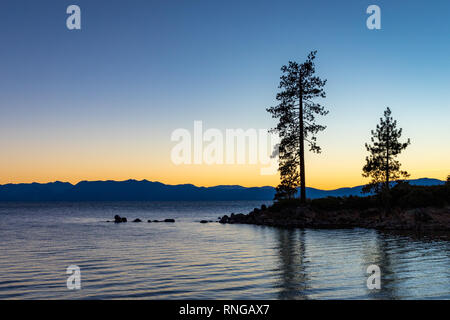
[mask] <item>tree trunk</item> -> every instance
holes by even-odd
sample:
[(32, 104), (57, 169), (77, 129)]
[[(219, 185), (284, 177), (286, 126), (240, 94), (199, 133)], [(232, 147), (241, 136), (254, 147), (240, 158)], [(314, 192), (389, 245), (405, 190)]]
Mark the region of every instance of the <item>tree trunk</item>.
[[(389, 215), (390, 211), (390, 184), (389, 159), (389, 138), (390, 140), (389, 131), (389, 126), (388, 128), (386, 147), (386, 176), (385, 195), (385, 206), (386, 214)], [(388, 124), (389, 125), (389, 121)]]
[(305, 170), (304, 147), (304, 129), (303, 108), (302, 85), (302, 77), (299, 71), (299, 113), (300, 135), (299, 140), (300, 156), (300, 189), (301, 187), (300, 197), (301, 203), (306, 203), (306, 197), (305, 174)]
[(386, 191), (389, 192), (390, 187), (389, 182), (389, 178), (390, 174), (389, 169), (389, 141), (390, 137), (389, 136), (389, 132), (387, 133), (386, 150), (386, 186)]

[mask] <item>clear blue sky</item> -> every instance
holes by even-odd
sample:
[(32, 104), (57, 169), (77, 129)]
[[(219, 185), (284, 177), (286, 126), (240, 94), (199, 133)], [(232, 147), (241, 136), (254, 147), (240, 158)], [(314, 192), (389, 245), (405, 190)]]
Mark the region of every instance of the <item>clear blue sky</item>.
[[(410, 157), (406, 165), (413, 175), (443, 178), (450, 162), (448, 119), (450, 115), (450, 1), (377, 1), (354, 0), (348, 1), (173, 1), (169, 0), (153, 1), (43, 1), (1, 0), (0, 5), (0, 144), (3, 159), (0, 163), (1, 183), (21, 181), (79, 180), (84, 177), (102, 179), (126, 177), (165, 180), (157, 174), (164, 171), (163, 161), (170, 162), (170, 132), (179, 127), (191, 128), (194, 120), (203, 120), (207, 127), (226, 128), (267, 128), (275, 124), (264, 109), (273, 104), (282, 65), (291, 60), (302, 61), (310, 50), (318, 50), (317, 64), (319, 74), (328, 79), (326, 103), (331, 112), (322, 122), (329, 127), (319, 139), (324, 151), (316, 167), (310, 164), (312, 186), (325, 187), (358, 183), (364, 154), (363, 146), (386, 106), (390, 106), (407, 136), (411, 138)], [(82, 30), (72, 32), (66, 28), (66, 9), (71, 3), (81, 6)], [(372, 3), (381, 7), (381, 30), (367, 30), (365, 10)], [(140, 167), (134, 162), (127, 162), (123, 154), (135, 155), (155, 171), (128, 171), (117, 168)], [(122, 158), (108, 170), (100, 171), (101, 159)], [(185, 167), (186, 177), (173, 178), (170, 182), (193, 182)], [(344, 162), (351, 166), (344, 170), (347, 181), (336, 173)], [(321, 174), (330, 176), (334, 171), (337, 180), (327, 184)], [(255, 184), (274, 184), (273, 180), (256, 180)], [(88, 162), (97, 175), (86, 172)]]

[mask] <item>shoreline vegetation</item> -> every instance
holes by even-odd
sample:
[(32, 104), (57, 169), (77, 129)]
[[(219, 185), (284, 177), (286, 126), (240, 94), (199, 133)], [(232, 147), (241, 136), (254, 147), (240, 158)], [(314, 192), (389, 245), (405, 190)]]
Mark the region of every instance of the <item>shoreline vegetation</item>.
[(249, 224), (288, 228), (338, 229), (349, 228), (365, 228), (385, 230), (431, 232), (450, 231), (450, 182), (440, 186), (414, 186), (401, 182), (391, 189), (390, 210), (386, 211), (382, 199), (376, 195), (364, 197), (331, 197), (309, 200), (305, 204), (299, 199), (280, 200), (268, 207), (263, 205), (247, 214), (232, 214), (221, 217), (219, 222), (225, 224)]

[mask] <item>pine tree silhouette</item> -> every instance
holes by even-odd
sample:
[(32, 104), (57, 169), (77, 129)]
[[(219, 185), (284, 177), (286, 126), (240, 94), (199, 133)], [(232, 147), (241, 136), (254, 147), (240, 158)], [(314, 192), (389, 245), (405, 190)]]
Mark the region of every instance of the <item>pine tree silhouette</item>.
[(320, 104), (312, 99), (327, 97), (324, 88), (326, 82), (315, 75), (315, 66), (314, 62), (317, 51), (311, 51), (303, 64), (291, 61), (281, 68), (282, 74), (279, 87), (281, 90), (276, 97), (280, 104), (266, 109), (273, 117), (279, 120), (277, 126), (270, 131), (280, 134), (281, 141), (278, 147), (279, 161), (279, 169), (281, 181), (277, 189), (275, 199), (293, 198), (299, 185), (301, 189), (300, 196), (301, 202), (306, 202), (306, 190), (304, 146), (305, 141), (312, 152), (320, 153), (321, 149), (316, 142), (316, 134), (327, 127), (315, 123), (317, 115), (325, 115), (329, 112)]
[(389, 106), (384, 112), (384, 118), (380, 118), (380, 123), (376, 125), (376, 129), (371, 131), (372, 136), (371, 139), (372, 144), (366, 144), (365, 146), (370, 155), (366, 157), (366, 163), (363, 168), (363, 177), (369, 177), (373, 180), (363, 188), (363, 192), (369, 192), (373, 191), (377, 194), (382, 196), (383, 201), (388, 211), (389, 209), (389, 200), (390, 182), (395, 181), (401, 178), (406, 178), (410, 175), (405, 171), (400, 170), (401, 164), (396, 158), (410, 143), (410, 138), (405, 142), (399, 142), (402, 134), (402, 129), (397, 129), (397, 121), (393, 119)]

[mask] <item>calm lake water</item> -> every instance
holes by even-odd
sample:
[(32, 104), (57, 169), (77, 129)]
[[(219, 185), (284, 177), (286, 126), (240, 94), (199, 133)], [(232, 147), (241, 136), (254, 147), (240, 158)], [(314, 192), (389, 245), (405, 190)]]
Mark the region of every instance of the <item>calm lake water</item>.
[[(286, 230), (261, 226), (239, 225), (222, 225), (218, 223), (199, 224), (200, 219), (216, 220), (219, 215), (241, 212), (245, 213), (262, 203), (238, 201), (234, 202), (182, 202), (21, 204), (0, 204), (0, 299), (112, 299), (116, 298), (137, 299), (402, 299), (433, 298), (450, 299), (450, 241), (437, 238), (419, 238), (408, 235), (388, 234), (366, 229), (340, 230)], [(380, 265), (382, 275), (381, 290), (368, 290), (366, 284), (367, 277), (366, 268), (373, 264)], [(81, 270), (81, 290), (68, 290), (66, 268), (70, 265), (78, 265)], [(139, 217), (146, 222), (121, 224), (107, 223), (116, 213), (131, 220)], [(146, 223), (147, 219), (159, 219), (174, 218), (176, 223)]]

